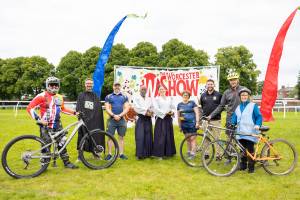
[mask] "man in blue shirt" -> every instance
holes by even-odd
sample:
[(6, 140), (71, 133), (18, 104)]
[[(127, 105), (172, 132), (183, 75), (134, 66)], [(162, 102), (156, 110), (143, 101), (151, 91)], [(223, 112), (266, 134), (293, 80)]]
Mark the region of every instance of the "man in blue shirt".
[[(113, 93), (110, 94), (106, 96), (105, 101), (105, 107), (106, 111), (109, 116), (108, 122), (107, 125), (107, 130), (110, 134), (114, 135), (116, 130), (117, 130), (119, 137), (120, 158), (124, 160), (125, 160), (129, 159), (124, 154), (124, 137), (126, 132), (127, 124), (124, 118), (124, 116), (129, 110), (129, 105), (128, 98), (124, 95), (121, 92), (121, 87), (120, 83), (114, 83), (113, 88)], [(106, 160), (110, 160), (112, 158), (111, 153), (112, 141), (108, 140), (108, 153), (109, 153), (106, 158)]]

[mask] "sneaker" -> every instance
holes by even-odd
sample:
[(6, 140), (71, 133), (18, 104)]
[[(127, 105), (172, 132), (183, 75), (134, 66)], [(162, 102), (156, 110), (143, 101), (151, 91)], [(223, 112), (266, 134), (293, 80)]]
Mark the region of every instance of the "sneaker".
[(137, 160), (143, 160), (144, 158), (145, 157), (139, 156), (137, 156)]
[(79, 167), (70, 162), (69, 162), (65, 164), (64, 163), (65, 168), (74, 169), (80, 168)]
[(105, 160), (109, 160), (112, 159), (112, 155), (110, 154), (108, 154), (105, 158)]
[(76, 163), (82, 162), (80, 158), (79, 156), (75, 162)]
[(195, 155), (191, 154), (190, 155), (188, 158), (190, 160), (194, 160), (195, 159)]
[(231, 164), (231, 159), (227, 159), (224, 164), (224, 165), (228, 165)]
[(125, 160), (127, 160), (129, 158), (123, 154), (121, 154), (120, 157), (120, 159)]

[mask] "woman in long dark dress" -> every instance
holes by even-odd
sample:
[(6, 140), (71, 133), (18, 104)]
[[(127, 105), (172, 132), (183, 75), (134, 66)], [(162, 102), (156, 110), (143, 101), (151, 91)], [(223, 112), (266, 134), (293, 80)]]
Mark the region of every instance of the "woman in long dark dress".
[(141, 86), (140, 90), (140, 94), (137, 94), (134, 99), (133, 103), (133, 107), (137, 114), (138, 114), (138, 118), (136, 122), (135, 131), (136, 151), (136, 155), (137, 159), (141, 159), (152, 156), (153, 146), (153, 141), (152, 120), (152, 114), (153, 116), (152, 107), (152, 103), (151, 98), (146, 96), (147, 89), (145, 86)]
[(166, 90), (163, 86), (159, 86), (159, 95), (153, 103), (154, 105), (154, 112), (156, 116), (155, 126), (154, 131), (154, 139), (153, 156), (159, 157), (161, 159), (164, 157), (170, 157), (176, 154), (176, 150), (174, 138), (173, 122), (172, 116), (174, 116), (174, 111), (173, 113), (174, 106), (172, 105), (172, 101), (171, 97), (167, 97), (166, 94)]

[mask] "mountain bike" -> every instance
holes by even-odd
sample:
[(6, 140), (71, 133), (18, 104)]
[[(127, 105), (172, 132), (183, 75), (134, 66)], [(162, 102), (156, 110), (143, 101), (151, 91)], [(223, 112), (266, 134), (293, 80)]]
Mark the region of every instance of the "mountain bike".
[[(117, 159), (119, 152), (118, 143), (114, 137), (108, 133), (99, 129), (89, 131), (83, 119), (85, 113), (79, 113), (77, 122), (72, 123), (62, 130), (54, 132), (49, 129), (49, 135), (51, 139), (51, 143), (47, 143), (41, 138), (34, 135), (23, 135), (15, 138), (6, 145), (2, 153), (2, 166), (7, 174), (15, 178), (30, 178), (38, 176), (46, 170), (52, 159), (53, 161), (53, 166), (56, 166), (56, 160), (60, 154), (68, 145), (77, 132), (80, 127), (83, 127), (86, 131), (86, 133), (80, 142), (78, 151), (80, 159), (85, 166), (91, 169), (95, 169), (96, 170), (110, 167)], [(106, 159), (106, 145), (97, 144), (94, 138), (99, 134), (104, 135), (105, 141), (110, 140), (112, 148), (111, 154), (112, 158), (108, 160)], [(70, 127), (74, 127), (72, 132), (67, 138), (66, 136)], [(85, 146), (87, 143), (89, 146), (89, 151), (86, 151)], [(62, 146), (58, 151), (58, 145), (63, 142)], [(42, 122), (37, 122), (38, 126), (43, 126)]]
[[(208, 172), (213, 175), (218, 176), (229, 176), (236, 172), (239, 168), (241, 155), (245, 154), (251, 159), (257, 163), (260, 163), (265, 171), (272, 175), (285, 175), (291, 173), (294, 169), (296, 165), (298, 156), (295, 148), (292, 144), (287, 141), (283, 139), (278, 139), (270, 140), (266, 133), (270, 128), (266, 126), (261, 126), (259, 134), (238, 133), (234, 130), (230, 130), (229, 137), (228, 141), (222, 140), (218, 140), (212, 141), (209, 145), (205, 146), (203, 150), (204, 155), (206, 151), (210, 152), (209, 146), (219, 147), (222, 153), (218, 155), (214, 155), (214, 159), (209, 163), (208, 163), (202, 154), (202, 161), (203, 165)], [(240, 143), (236, 137), (236, 135), (240, 135), (256, 137), (258, 141), (255, 145), (255, 149), (254, 154), (249, 153)]]

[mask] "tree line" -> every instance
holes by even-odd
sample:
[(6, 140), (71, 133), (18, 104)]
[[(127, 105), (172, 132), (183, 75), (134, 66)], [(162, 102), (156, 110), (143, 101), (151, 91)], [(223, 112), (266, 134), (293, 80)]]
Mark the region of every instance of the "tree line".
[[(123, 44), (115, 44), (112, 49), (110, 57), (106, 65), (105, 74), (105, 80), (102, 92), (102, 98), (112, 91), (112, 86), (114, 78), (114, 65), (127, 66), (137, 66), (180, 67), (218, 65), (220, 66), (220, 91), (222, 92), (229, 86), (226, 77), (229, 71), (234, 70), (240, 74), (240, 84), (252, 90), (255, 95), (259, 89), (257, 83), (257, 79), (260, 72), (254, 62), (252, 53), (244, 46), (232, 46), (220, 48), (214, 56), (214, 61), (210, 63), (210, 56), (203, 50), (198, 50), (187, 44), (177, 39), (171, 39), (162, 46), (162, 50), (158, 52), (157, 47), (149, 42), (140, 42), (134, 48), (129, 49)], [(22, 95), (26, 94), (34, 96), (42, 91), (45, 87), (45, 81), (47, 77), (53, 75), (61, 79), (61, 88), (60, 93), (64, 94), (70, 100), (76, 100), (78, 94), (84, 90), (84, 80), (88, 77), (92, 77), (99, 55), (101, 48), (94, 46), (82, 53), (72, 50), (62, 57), (57, 67), (48, 62), (46, 58), (39, 56), (10, 58), (6, 59), (0, 59), (0, 99), (5, 100), (20, 99)]]

